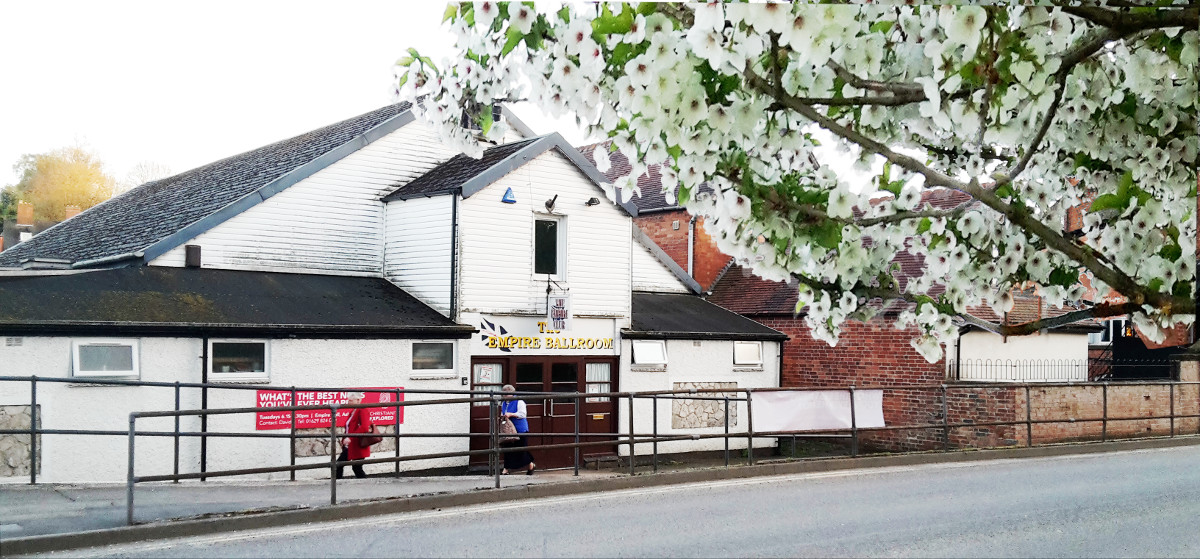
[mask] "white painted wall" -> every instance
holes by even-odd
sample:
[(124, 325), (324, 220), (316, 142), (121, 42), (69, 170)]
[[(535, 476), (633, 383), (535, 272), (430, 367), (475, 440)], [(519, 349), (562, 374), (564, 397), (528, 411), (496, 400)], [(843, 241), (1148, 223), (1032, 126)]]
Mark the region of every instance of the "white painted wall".
[[(630, 316), (632, 218), (623, 210), (606, 200), (602, 191), (556, 150), (550, 150), (460, 203), (460, 311), (500, 314), (545, 313), (546, 277), (533, 275), (533, 223), (536, 216), (546, 214), (545, 202), (558, 194), (553, 214), (565, 218), (567, 272), (556, 288), (569, 289), (573, 315), (578, 316), (621, 317), (626, 319)], [(507, 205), (499, 200), (508, 188), (512, 188), (517, 202)], [(601, 198), (601, 204), (589, 207), (583, 204), (591, 197)]]
[[(344, 340), (290, 339), (269, 341), (271, 379), (265, 383), (274, 388), (303, 387), (361, 387), (400, 386), (408, 389), (461, 390), (460, 378), (469, 367), (469, 344), (456, 341), (456, 369), (436, 374), (411, 370), (411, 340)], [(104, 387), (40, 382), (38, 396), (45, 428), (128, 429), (128, 414), (133, 411), (162, 411), (174, 408), (174, 388), (136, 387)], [(48, 482), (121, 482), (126, 476), (127, 439), (123, 436), (89, 436), (43, 435), (41, 480)], [(200, 382), (202, 339), (142, 338), (140, 344), (141, 380), (168, 382)], [(21, 347), (0, 347), (0, 375), (68, 378), (70, 370), (70, 337), (25, 337)], [(209, 438), (208, 471), (289, 464), (289, 439)], [(400, 433), (467, 432), (469, 411), (462, 403), (411, 407), (405, 410)], [(168, 474), (172, 472), (172, 439), (140, 436), (136, 444), (136, 475)], [(466, 439), (415, 438), (401, 440), (401, 452), (409, 455), (467, 450)], [(209, 389), (209, 408), (254, 407), (255, 391)], [(254, 414), (212, 416), (208, 431), (255, 432)], [(28, 383), (0, 382), (0, 405), (29, 405)], [(181, 472), (199, 471), (199, 439), (184, 440), (181, 446)], [(466, 457), (404, 462), (401, 469), (466, 466)], [(138, 421), (138, 429), (172, 430), (171, 419), (147, 419)], [(184, 389), (182, 403), (183, 408), (200, 408), (199, 389)], [(328, 469), (297, 472), (300, 478), (328, 477)], [(199, 431), (199, 419), (189, 418), (181, 423), (183, 430)], [(392, 464), (366, 465), (368, 472), (392, 472)], [(298, 463), (326, 463), (329, 457), (297, 458)], [(446, 397), (433, 395), (408, 395), (407, 401)], [(257, 478), (287, 479), (287, 472), (256, 476)], [(18, 482), (22, 479), (7, 478), (1, 481)]]
[[(418, 121), (404, 126), (184, 244), (199, 244), (202, 248), (203, 267), (210, 268), (381, 276), (383, 272), (384, 230), (382, 197), (458, 153), (441, 143), (431, 129)], [(182, 244), (152, 261), (151, 265), (183, 267), (185, 254)]]
[(386, 226), (384, 260), (385, 277), (436, 310), (448, 316), (450, 312), (451, 288), (453, 194), (433, 197), (391, 201), (386, 204), (385, 215)]
[[(733, 366), (733, 341), (717, 340), (667, 340), (667, 364), (666, 369), (631, 365), (631, 340), (623, 339), (621, 345), (621, 391), (649, 391), (672, 390), (676, 382), (736, 382), (738, 388), (779, 387), (779, 356), (780, 346), (778, 342), (763, 342), (763, 363), (761, 367)], [(660, 435), (725, 433), (723, 427), (692, 429), (672, 429), (672, 401), (663, 399), (659, 401), (657, 430)], [(723, 450), (725, 445), (722, 438), (696, 440), (659, 442), (659, 453)], [(634, 413), (635, 433), (653, 433), (653, 402), (648, 399), (637, 399), (635, 403)], [(730, 433), (746, 432), (748, 413), (745, 402), (736, 402), (737, 423), (730, 426)], [(619, 403), (619, 432), (628, 433), (628, 402), (624, 400)], [(774, 438), (755, 438), (755, 448), (771, 447), (776, 443)], [(746, 438), (735, 438), (730, 441), (730, 449), (744, 449), (748, 447)], [(635, 449), (638, 455), (649, 454), (653, 451), (650, 444), (637, 444)], [(628, 455), (628, 446), (618, 446), (620, 455)]]
[[(1087, 381), (1088, 346), (1086, 333), (1061, 333), (1051, 332), (1026, 336), (1003, 337), (989, 332), (973, 330), (961, 336), (962, 349), (960, 357), (964, 363), (980, 361), (998, 363), (1011, 362), (1048, 361), (1079, 363), (1083, 365), (1069, 370), (1058, 368), (1047, 369), (1055, 373), (1044, 379), (1030, 379), (1035, 380), (1064, 381), (1070, 380)], [(962, 380), (1012, 380), (982, 373), (977, 369), (973, 372), (971, 367), (964, 365)], [(956, 355), (955, 343), (951, 342), (947, 346), (947, 362), (949, 367)]]
[(688, 288), (643, 244), (635, 240), (632, 244), (632, 290), (638, 291), (666, 293), (689, 293)]

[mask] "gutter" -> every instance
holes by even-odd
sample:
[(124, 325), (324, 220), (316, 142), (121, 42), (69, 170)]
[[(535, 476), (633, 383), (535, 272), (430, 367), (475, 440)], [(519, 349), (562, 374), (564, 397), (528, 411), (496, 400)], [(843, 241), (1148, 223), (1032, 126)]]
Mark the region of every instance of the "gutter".
[(757, 341), (784, 341), (789, 338), (786, 334), (778, 333), (714, 332), (670, 332), (648, 331), (637, 331), (621, 329), (622, 338), (633, 339), (712, 340)]
[(134, 259), (139, 259), (144, 257), (144, 251), (135, 251), (116, 255), (79, 261), (72, 263), (70, 268), (82, 268)]
[(478, 330), (464, 325), (441, 327), (415, 326), (341, 325), (251, 324), (208, 324), (98, 321), (88, 322), (64, 321), (40, 321), (19, 323), (0, 323), (0, 335), (59, 335), (92, 334), (158, 337), (263, 337), (274, 339), (288, 338), (389, 339), (423, 338), (428, 339), (467, 339)]

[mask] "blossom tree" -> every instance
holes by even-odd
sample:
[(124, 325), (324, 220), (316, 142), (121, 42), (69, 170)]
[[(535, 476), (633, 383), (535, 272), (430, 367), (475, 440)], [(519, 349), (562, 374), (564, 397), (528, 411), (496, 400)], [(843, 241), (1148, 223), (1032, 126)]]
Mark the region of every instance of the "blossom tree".
[[(951, 317), (958, 316), (1004, 335), (1020, 335), (1086, 318), (1130, 314), (1144, 335), (1161, 340), (1164, 328), (1193, 322), (1196, 255), (1198, 18), (1196, 4), (1145, 6), (1112, 0), (1103, 5), (1015, 6), (927, 6), (767, 4), (585, 4), (545, 12), (531, 3), (475, 2), (449, 5), (445, 19), (457, 38), (460, 57), (439, 65), (414, 50), (397, 64), (397, 94), (415, 102), (422, 117), (467, 153), (478, 155), (486, 144), (462, 123), (472, 118), (484, 141), (501, 139), (505, 131), (484, 108), (499, 102), (532, 101), (552, 116), (573, 115), (633, 161), (630, 175), (615, 180), (609, 197), (640, 195), (637, 179), (652, 165), (661, 165), (663, 193), (706, 219), (721, 248), (769, 279), (796, 279), (814, 336), (836, 344), (840, 325), (848, 318), (867, 319), (879, 306), (868, 301), (908, 301), (898, 326), (916, 325), (921, 334), (911, 343), (931, 361), (941, 356), (940, 343), (957, 333)], [(1034, 288), (1052, 304), (1076, 303), (1085, 295), (1085, 285), (1123, 295), (1123, 303), (1084, 305), (1062, 316), (1019, 325), (983, 323), (965, 314), (969, 306), (988, 303), (1000, 314), (1011, 309), (1013, 288)], [(813, 151), (822, 140), (856, 159), (872, 178), (852, 185)], [(923, 203), (922, 191), (938, 186), (959, 191), (965, 201), (951, 208)], [(1080, 235), (1063, 232), (1066, 210), (1090, 202)], [(906, 252), (924, 262), (918, 275), (900, 274), (896, 256)], [(608, 151), (593, 153), (599, 169), (607, 171)], [(705, 181), (715, 193), (697, 195)]]

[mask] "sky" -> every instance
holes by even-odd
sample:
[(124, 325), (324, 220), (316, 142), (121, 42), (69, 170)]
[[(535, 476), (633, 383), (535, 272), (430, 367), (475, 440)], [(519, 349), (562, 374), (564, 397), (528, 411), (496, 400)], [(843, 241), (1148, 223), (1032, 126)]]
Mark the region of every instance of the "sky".
[[(360, 114), (391, 103), (392, 64), (412, 46), (438, 61), (452, 53), (453, 38), (440, 23), (445, 4), (438, 2), (355, 0), (337, 3), (302, 0), (207, 1), (203, 2), (114, 0), (94, 1), (39, 0), (35, 2), (0, 1), (0, 186), (17, 182), (12, 167), (21, 155), (80, 144), (100, 157), (110, 175), (120, 181), (140, 162), (155, 163), (178, 173)], [(543, 119), (533, 107), (517, 107), (516, 113), (539, 134), (557, 130), (577, 145), (587, 138), (567, 122)]]

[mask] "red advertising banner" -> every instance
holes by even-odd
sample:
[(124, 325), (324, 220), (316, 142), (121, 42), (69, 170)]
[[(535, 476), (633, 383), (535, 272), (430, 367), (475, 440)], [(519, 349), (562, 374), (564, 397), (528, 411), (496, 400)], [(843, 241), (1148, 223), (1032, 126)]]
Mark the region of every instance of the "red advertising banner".
[[(399, 418), (395, 404), (396, 393), (372, 392), (368, 390), (402, 390), (402, 387), (371, 387), (354, 389), (347, 391), (297, 391), (295, 406), (342, 404), (347, 402), (347, 393), (357, 390), (364, 393), (363, 404), (377, 403), (384, 404), (391, 404), (391, 407), (367, 408), (360, 410), (369, 412), (370, 421), (376, 425), (403, 424), (403, 406), (399, 410)], [(256, 413), (256, 430), (290, 429), (293, 411), (265, 411)], [(330, 423), (330, 410), (308, 410), (294, 412), (296, 416), (295, 420), (297, 429), (328, 428)], [(256, 396), (256, 407), (264, 408), (292, 406), (290, 390), (258, 390)], [(337, 420), (338, 427), (344, 427), (352, 410), (339, 410)], [(403, 402), (403, 392), (398, 396)]]

